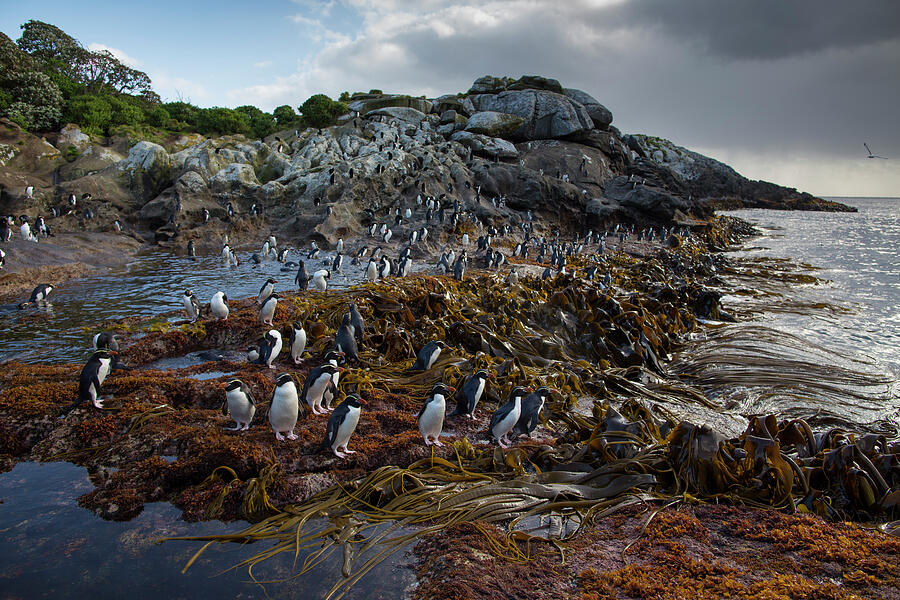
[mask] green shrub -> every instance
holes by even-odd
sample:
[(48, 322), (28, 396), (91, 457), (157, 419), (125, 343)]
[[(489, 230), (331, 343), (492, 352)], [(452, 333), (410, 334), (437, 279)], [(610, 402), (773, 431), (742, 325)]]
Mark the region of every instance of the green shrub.
[(325, 127), (334, 124), (339, 116), (347, 113), (350, 109), (342, 102), (337, 102), (323, 94), (318, 94), (312, 96), (303, 103), (299, 108), (304, 121), (308, 126), (315, 127)]

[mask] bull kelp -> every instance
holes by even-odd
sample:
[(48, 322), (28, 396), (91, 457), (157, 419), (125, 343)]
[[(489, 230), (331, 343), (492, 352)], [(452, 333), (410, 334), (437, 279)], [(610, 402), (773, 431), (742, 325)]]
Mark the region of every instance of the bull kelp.
[[(298, 424), (296, 442), (276, 443), (263, 418), (276, 373), (264, 367), (212, 357), (201, 365), (177, 369), (153, 368), (158, 359), (214, 350), (245, 348), (263, 333), (252, 298), (232, 303), (230, 319), (161, 327), (122, 325), (124, 369), (114, 371), (103, 387), (114, 395), (102, 417), (84, 407), (64, 414), (74, 395), (78, 366), (39, 366), (11, 363), (0, 377), (1, 451), (15, 459), (67, 460), (90, 467), (96, 488), (78, 501), (108, 519), (127, 519), (140, 512), (145, 501), (167, 500), (182, 508), (186, 519), (246, 519), (254, 523), (239, 533), (190, 539), (215, 542), (262, 542), (263, 551), (240, 564), (258, 581), (266, 559), (285, 552), (297, 558), (297, 578), (323, 560), (340, 560), (344, 577), (331, 588), (330, 597), (340, 597), (376, 563), (416, 541), (464, 526), (484, 537), (490, 552), (513, 562), (532, 561), (549, 549), (564, 560), (583, 538), (614, 514), (651, 506), (651, 516), (674, 503), (724, 503), (739, 507), (811, 513), (827, 520), (872, 522), (895, 533), (900, 491), (900, 447), (886, 429), (852, 431), (835, 425), (815, 432), (816, 421), (795, 415), (739, 415), (703, 393), (703, 375), (716, 358), (698, 357), (694, 367), (679, 363), (685, 378), (674, 376), (670, 360), (687, 336), (707, 330), (704, 322), (732, 319), (720, 306), (721, 291), (709, 287), (726, 263), (701, 243), (680, 241), (650, 256), (606, 255), (598, 265), (611, 274), (608, 287), (580, 277), (593, 262), (581, 255), (570, 258), (571, 272), (545, 280), (529, 275), (510, 287), (498, 273), (477, 271), (461, 282), (444, 276), (415, 275), (333, 292), (284, 293), (273, 322), (282, 332), (299, 320), (309, 334), (309, 359), (299, 366), (277, 365), (296, 376), (298, 385), (333, 344), (335, 331), (350, 303), (356, 303), (368, 323), (358, 362), (345, 365), (339, 392), (358, 394), (368, 402), (351, 443), (358, 452), (343, 461), (318, 452), (326, 421), (305, 413)], [(453, 443), (426, 449), (417, 431), (415, 414), (432, 385), (439, 381), (459, 389), (465, 377), (482, 367), (494, 374), (475, 420), (448, 418), (443, 435)], [(485, 434), (490, 411), (516, 387), (546, 385), (558, 390), (543, 412), (543, 427), (508, 451), (495, 448)], [(882, 379), (844, 367), (818, 370), (804, 381), (810, 395), (828, 392), (872, 403)], [(219, 414), (225, 380), (240, 377), (262, 403), (256, 426), (243, 434), (223, 430), (231, 421)], [(410, 372), (416, 350), (435, 338), (450, 345), (430, 371)], [(724, 220), (708, 233), (707, 243), (727, 244), (733, 222)], [(737, 349), (727, 364), (753, 366), (754, 355)]]

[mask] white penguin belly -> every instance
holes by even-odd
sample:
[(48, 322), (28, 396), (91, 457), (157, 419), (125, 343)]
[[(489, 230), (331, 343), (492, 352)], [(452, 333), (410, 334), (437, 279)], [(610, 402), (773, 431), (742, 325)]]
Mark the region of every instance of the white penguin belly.
[(291, 349), (291, 356), (295, 361), (299, 359), (305, 349), (307, 340), (305, 330), (300, 330), (295, 336)]
[[(97, 377), (100, 385), (102, 385), (110, 370), (111, 363), (111, 359), (101, 359)], [(100, 390), (97, 390), (98, 395)]]
[(286, 385), (276, 389), (269, 412), (269, 420), (272, 427), (275, 432), (286, 432), (290, 431), (295, 427), (298, 417), (299, 406), (298, 401), (298, 397), (295, 386), (291, 385)]
[(274, 301), (269, 301), (264, 304), (260, 312), (260, 317), (262, 321), (267, 322), (271, 322), (274, 315), (277, 303)]
[(330, 377), (322, 377), (320, 376), (310, 387), (308, 394), (308, 401), (311, 406), (321, 406), (322, 400), (325, 392), (331, 379)]
[(496, 424), (492, 430), (495, 439), (499, 439), (507, 434), (512, 430), (519, 418), (521, 413), (521, 408), (519, 403), (516, 403), (515, 407), (502, 419)]
[(359, 421), (361, 410), (357, 407), (351, 407), (348, 413), (338, 429), (332, 449), (334, 449), (346, 446)]
[(271, 366), (274, 361), (276, 360), (282, 349), (282, 342), (280, 338), (276, 338), (275, 342), (267, 362), (267, 365)]
[(425, 367), (426, 370), (430, 369), (434, 364), (438, 358), (441, 352), (441, 348), (437, 348), (430, 356)]
[(485, 380), (480, 378), (479, 379), (479, 383), (477, 388), (474, 394), (471, 409), (473, 413), (483, 393), (485, 386)]
[(256, 411), (256, 407), (250, 402), (245, 393), (240, 390), (233, 390), (226, 392), (226, 397), (229, 413), (234, 421), (241, 423), (250, 423)]
[(443, 395), (436, 395), (432, 401), (428, 403), (419, 420), (419, 430), (421, 435), (426, 439), (430, 437), (436, 438), (441, 434), (446, 408), (446, 403)]

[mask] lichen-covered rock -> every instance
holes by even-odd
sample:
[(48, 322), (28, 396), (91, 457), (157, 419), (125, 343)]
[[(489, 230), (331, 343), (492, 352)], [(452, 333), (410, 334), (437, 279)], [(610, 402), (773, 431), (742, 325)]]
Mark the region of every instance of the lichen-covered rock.
[(91, 145), (90, 136), (84, 134), (76, 124), (69, 123), (62, 128), (56, 142), (56, 148), (65, 153), (70, 146), (74, 147), (80, 152)]
[(595, 126), (599, 129), (606, 130), (613, 121), (613, 115), (607, 108), (590, 95), (583, 91), (571, 88), (565, 88), (562, 93), (572, 100), (579, 103), (584, 106), (593, 121)]
[(217, 194), (228, 195), (239, 193), (258, 187), (259, 183), (254, 170), (249, 164), (239, 163), (231, 163), (211, 177), (209, 182), (210, 190)]
[(114, 151), (113, 149), (95, 145), (89, 147), (81, 153), (75, 161), (61, 166), (58, 172), (62, 181), (69, 181), (97, 173), (110, 166), (118, 162), (123, 160), (123, 156)]
[(514, 158), (518, 156), (518, 152), (515, 145), (503, 139), (488, 136), (467, 131), (459, 131), (450, 135), (450, 139), (459, 143), (469, 148), (475, 153), (485, 155), (491, 158)]
[(508, 85), (506, 89), (511, 90), (523, 90), (527, 89), (544, 90), (562, 94), (564, 89), (558, 80), (541, 76), (529, 75), (521, 77), (514, 82)]
[(475, 111), (474, 106), (469, 98), (465, 97), (459, 97), (455, 95), (444, 95), (433, 100), (433, 107), (436, 112), (440, 114), (448, 110), (453, 110), (462, 115), (467, 116), (471, 116)]
[(505, 137), (520, 128), (524, 124), (524, 119), (518, 115), (491, 111), (482, 111), (476, 113), (470, 117), (466, 123), (465, 130), (472, 133), (487, 135), (493, 137)]
[(496, 93), (506, 90), (508, 86), (514, 81), (511, 78), (490, 76), (487, 75), (477, 78), (469, 89), (468, 94), (473, 94)]

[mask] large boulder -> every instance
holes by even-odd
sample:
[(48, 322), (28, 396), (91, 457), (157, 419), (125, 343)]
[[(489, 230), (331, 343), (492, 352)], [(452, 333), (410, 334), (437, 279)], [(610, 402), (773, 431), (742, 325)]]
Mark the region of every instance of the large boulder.
[(56, 142), (56, 148), (65, 153), (70, 146), (75, 147), (80, 152), (91, 145), (91, 141), (89, 136), (81, 131), (78, 125), (69, 123), (62, 128)]
[(609, 200), (620, 205), (624, 209), (630, 211), (635, 218), (666, 222), (671, 221), (675, 215), (688, 212), (691, 204), (684, 198), (674, 195), (664, 188), (647, 185), (636, 184), (627, 177), (620, 176), (606, 183), (605, 197)]
[(538, 90), (526, 90), (522, 91), (508, 91), (497, 94), (482, 94), (473, 97), (473, 103), (479, 111), (490, 111), (513, 114), (523, 118), (523, 124), (516, 130), (510, 133), (507, 138), (516, 141), (576, 137), (585, 135), (594, 127), (593, 122), (585, 107), (561, 94)]
[(496, 93), (506, 90), (509, 84), (513, 82), (511, 78), (506, 77), (483, 76), (475, 80), (468, 92), (469, 95), (475, 94)]
[(518, 157), (518, 152), (515, 146), (511, 143), (505, 140), (467, 131), (459, 131), (454, 133), (450, 137), (450, 141), (455, 141), (470, 149), (475, 153), (487, 156), (491, 158), (514, 158)]
[(148, 141), (140, 141), (131, 147), (126, 158), (102, 171), (100, 175), (110, 175), (115, 169), (120, 180), (131, 192), (135, 199), (146, 201), (155, 197), (164, 189), (171, 185), (171, 163), (169, 155), (162, 146)]
[(78, 178), (97, 173), (118, 162), (123, 160), (123, 156), (117, 153), (110, 148), (95, 145), (90, 146), (79, 155), (76, 160), (61, 166), (58, 171), (61, 181), (70, 181)]
[(405, 108), (412, 108), (420, 112), (425, 113), (431, 112), (433, 103), (423, 98), (412, 97), (407, 95), (378, 95), (380, 96), (366, 97), (355, 99), (348, 103), (348, 107), (352, 111), (358, 112), (361, 116), (365, 116), (372, 111), (384, 108), (394, 107)]
[(507, 86), (507, 90), (523, 90), (527, 89), (544, 90), (562, 94), (564, 89), (558, 80), (539, 76), (530, 75), (528, 76), (523, 76), (514, 82)]
[(613, 121), (613, 115), (609, 110), (590, 95), (585, 92), (577, 89), (567, 88), (563, 90), (563, 94), (572, 100), (579, 103), (584, 106), (597, 128), (605, 131)]
[(474, 133), (487, 135), (493, 137), (503, 137), (508, 135), (520, 128), (524, 124), (524, 119), (517, 115), (491, 111), (482, 111), (476, 113), (470, 117), (466, 123), (465, 130)]
[(251, 190), (255, 190), (259, 185), (254, 169), (251, 165), (244, 163), (231, 163), (211, 177), (209, 183), (209, 187), (214, 193), (226, 196), (233, 195), (242, 195)]
[(405, 107), (388, 107), (369, 111), (366, 115), (367, 117), (378, 116), (384, 116), (411, 124), (417, 126), (427, 116), (421, 111), (413, 108)]

